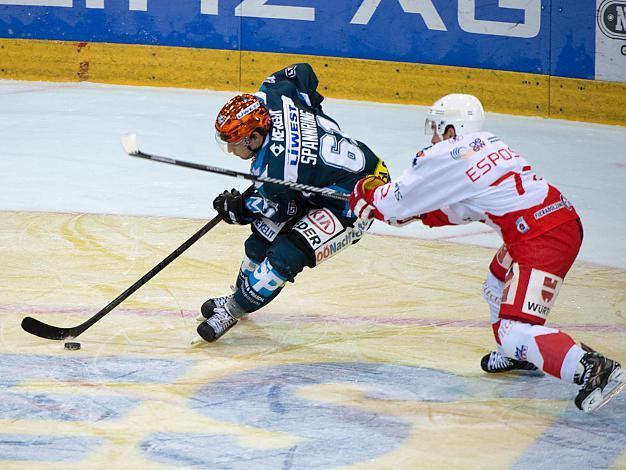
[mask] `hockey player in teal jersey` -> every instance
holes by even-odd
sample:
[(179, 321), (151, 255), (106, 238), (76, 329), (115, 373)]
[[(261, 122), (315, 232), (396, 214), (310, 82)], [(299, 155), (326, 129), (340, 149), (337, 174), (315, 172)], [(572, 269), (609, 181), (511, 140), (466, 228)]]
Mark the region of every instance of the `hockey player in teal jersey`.
[[(318, 80), (310, 65), (303, 63), (290, 66), (269, 76), (256, 94), (240, 94), (229, 100), (219, 112), (215, 124), (217, 141), (227, 153), (251, 162), (251, 173), (333, 190), (349, 194), (360, 179), (368, 175), (377, 175), (372, 184), (381, 184), (388, 180), (388, 172), (383, 162), (364, 144), (351, 138), (341, 130), (337, 122), (323, 112), (321, 104), (324, 98), (317, 91)], [(202, 306), (197, 332), (205, 341), (215, 341), (236, 324), (238, 319), (265, 306), (277, 296), (287, 281), (292, 281), (306, 266), (313, 268), (359, 240), (372, 222), (356, 219), (346, 202), (269, 183), (257, 184), (242, 194), (236, 190), (225, 191), (214, 199), (213, 206), (227, 223), (251, 226), (252, 233), (245, 242), (245, 253), (232, 294), (207, 300)]]

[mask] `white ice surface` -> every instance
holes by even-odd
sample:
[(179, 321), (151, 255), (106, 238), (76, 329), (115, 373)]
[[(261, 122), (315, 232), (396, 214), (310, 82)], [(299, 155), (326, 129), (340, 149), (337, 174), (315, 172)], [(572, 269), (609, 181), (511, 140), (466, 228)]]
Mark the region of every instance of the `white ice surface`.
[[(221, 153), (213, 137), (213, 121), (220, 106), (236, 92), (221, 92), (91, 84), (0, 81), (0, 210), (121, 214), (207, 219), (215, 215), (210, 203), (217, 192), (230, 187), (244, 188), (247, 183), (227, 177), (131, 158), (122, 149), (119, 138), (130, 132), (138, 133), (140, 146), (151, 153), (243, 171), (249, 170), (246, 163)], [(537, 173), (562, 190), (575, 205), (583, 220), (585, 237), (579, 260), (626, 269), (626, 210), (622, 207), (626, 196), (626, 127), (614, 126), (487, 113), (486, 126), (532, 163)], [(365, 142), (387, 162), (393, 175), (399, 175), (410, 163), (416, 150), (428, 144), (427, 137), (422, 134), (425, 107), (326, 99), (325, 110), (353, 137)], [(441, 239), (493, 247), (499, 246), (499, 238), (483, 224), (432, 229), (416, 224), (401, 229), (375, 224), (374, 232), (422, 238)]]

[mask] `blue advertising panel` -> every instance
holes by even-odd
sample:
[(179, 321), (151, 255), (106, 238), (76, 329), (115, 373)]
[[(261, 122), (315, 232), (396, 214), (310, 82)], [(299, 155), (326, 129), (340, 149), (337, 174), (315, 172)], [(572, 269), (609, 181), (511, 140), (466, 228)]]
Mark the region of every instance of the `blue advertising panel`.
[[(339, 2), (326, 1), (326, 7), (316, 9), (315, 22), (276, 23), (271, 30), (263, 19), (245, 18), (243, 24), (242, 48), (247, 50), (274, 51), (372, 59), (417, 63), (484, 68), (548, 74), (550, 26), (548, 14), (537, 1), (535, 10), (495, 8), (492, 0), (463, 1), (451, 2), (444, 0), (415, 2), (351, 0)], [(476, 9), (458, 10), (462, 5), (471, 3), (475, 5)], [(422, 4), (410, 7), (402, 4)], [(525, 23), (525, 15), (529, 22)]]
[(154, 0), (0, 0), (0, 37), (18, 39), (52, 39), (74, 41), (122, 43), (316, 55), (480, 68), (584, 78), (594, 78), (594, 57), (595, 5), (586, 0), (445, 0)]
[(551, 66), (550, 75), (565, 77), (591, 79), (595, 78), (594, 68), (596, 24), (595, 18), (596, 8), (595, 1), (589, 0), (552, 0), (552, 28), (554, 32), (551, 37)]
[(200, 1), (134, 0), (0, 0), (0, 37), (19, 39), (36, 39), (174, 46), (237, 50), (240, 46), (240, 19), (231, 14), (211, 16), (201, 14)]

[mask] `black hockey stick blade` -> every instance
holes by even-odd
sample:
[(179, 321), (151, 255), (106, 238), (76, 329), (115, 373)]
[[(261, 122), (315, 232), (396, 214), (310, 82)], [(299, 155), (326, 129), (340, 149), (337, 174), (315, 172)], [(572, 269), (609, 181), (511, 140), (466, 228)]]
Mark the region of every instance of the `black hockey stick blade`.
[(63, 340), (77, 337), (106, 315), (140, 288), (191, 246), (222, 220), (222, 218), (219, 214), (208, 222), (187, 240), (160, 262), (153, 268), (97, 313), (83, 323), (73, 327), (67, 328), (50, 325), (31, 317), (25, 317), (21, 323), (23, 330), (29, 333), (42, 338), (54, 340)]
[(32, 317), (26, 317), (21, 321), (21, 326), (23, 330), (33, 335), (43, 338), (54, 340), (64, 340), (68, 338), (74, 338), (84, 331), (80, 327), (66, 328), (53, 326), (42, 322)]
[(288, 187), (304, 193), (311, 193), (321, 195), (333, 199), (344, 201), (349, 201), (349, 194), (343, 193), (332, 189), (317, 187), (271, 177), (259, 176), (255, 176), (250, 174), (222, 168), (197, 163), (189, 162), (147, 153), (139, 149), (136, 134), (126, 134), (121, 140), (124, 149), (128, 155), (153, 161), (219, 174), (238, 178), (260, 183), (264, 183), (275, 184)]

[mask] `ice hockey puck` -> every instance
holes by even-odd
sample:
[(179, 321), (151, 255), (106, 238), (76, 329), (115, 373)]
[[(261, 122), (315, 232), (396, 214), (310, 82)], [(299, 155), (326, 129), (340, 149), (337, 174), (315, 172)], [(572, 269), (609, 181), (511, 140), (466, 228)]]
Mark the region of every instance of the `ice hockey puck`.
[(65, 342), (64, 347), (68, 350), (78, 350), (81, 348), (81, 344), (78, 342)]

